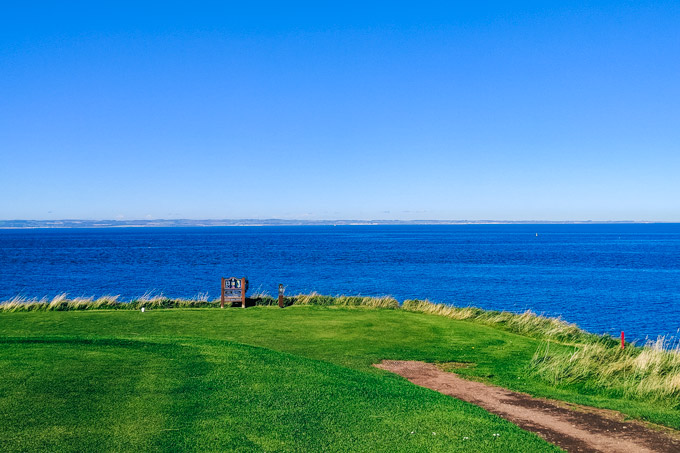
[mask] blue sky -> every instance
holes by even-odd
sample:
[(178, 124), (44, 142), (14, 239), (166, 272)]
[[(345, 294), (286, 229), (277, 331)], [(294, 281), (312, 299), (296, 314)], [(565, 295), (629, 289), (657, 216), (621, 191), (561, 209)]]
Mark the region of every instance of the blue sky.
[(504, 2), (420, 3), (298, 3), (286, 5), (265, 2), (217, 3), (58, 2), (5, 4), (0, 19), (0, 219), (97, 219), (192, 218), (614, 220), (680, 221), (680, 2)]

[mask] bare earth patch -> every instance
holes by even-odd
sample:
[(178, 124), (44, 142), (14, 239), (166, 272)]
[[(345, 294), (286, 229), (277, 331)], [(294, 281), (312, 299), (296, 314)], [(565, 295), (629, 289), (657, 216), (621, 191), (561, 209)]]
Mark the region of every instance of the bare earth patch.
[(637, 421), (624, 421), (620, 413), (613, 411), (569, 404), (538, 398), (478, 382), (462, 379), (453, 373), (441, 370), (433, 364), (413, 361), (396, 361), (386, 360), (374, 366), (398, 374), (413, 383), (474, 404), (511, 422), (526, 430), (534, 432), (548, 441), (570, 452), (609, 452), (636, 453), (659, 452), (680, 452), (680, 438), (674, 433), (651, 429)]

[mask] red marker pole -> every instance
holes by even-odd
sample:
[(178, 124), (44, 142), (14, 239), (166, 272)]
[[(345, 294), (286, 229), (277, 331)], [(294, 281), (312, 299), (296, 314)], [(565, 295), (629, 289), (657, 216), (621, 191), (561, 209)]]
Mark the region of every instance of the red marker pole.
[(624, 340), (625, 341), (624, 331), (621, 331), (621, 349), (623, 350), (625, 346)]

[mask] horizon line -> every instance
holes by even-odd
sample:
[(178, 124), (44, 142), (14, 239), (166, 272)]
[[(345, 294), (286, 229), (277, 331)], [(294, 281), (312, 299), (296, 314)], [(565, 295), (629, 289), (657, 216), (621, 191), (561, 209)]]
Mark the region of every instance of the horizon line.
[(482, 219), (478, 220), (464, 219), (449, 219), (445, 220), (427, 219), (402, 220), (396, 219), (333, 219), (329, 220), (317, 219), (285, 219), (273, 218), (261, 219), (253, 218), (231, 219), (132, 219), (128, 220), (118, 219), (56, 219), (52, 220), (34, 219), (22, 219), (0, 220), (0, 229), (78, 228), (100, 228), (113, 227), (117, 228), (126, 227), (133, 228), (156, 227), (205, 227), (228, 226), (354, 226), (422, 225), (447, 225), (540, 224), (667, 224), (680, 223), (680, 221), (634, 220), (539, 220), (535, 219), (521, 220), (502, 220)]

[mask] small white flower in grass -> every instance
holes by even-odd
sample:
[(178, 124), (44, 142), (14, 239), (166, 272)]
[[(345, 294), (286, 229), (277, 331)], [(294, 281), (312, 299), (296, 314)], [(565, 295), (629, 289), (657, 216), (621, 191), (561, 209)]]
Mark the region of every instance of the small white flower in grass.
[(494, 437), (498, 437), (501, 435), (498, 433), (494, 433), (493, 435)]
[(436, 433), (434, 432), (432, 432), (432, 435), (436, 435)]
[(470, 438), (466, 436), (462, 438), (464, 439), (462, 440), (467, 440)]
[(410, 434), (414, 434), (414, 430), (413, 432), (412, 430)]

